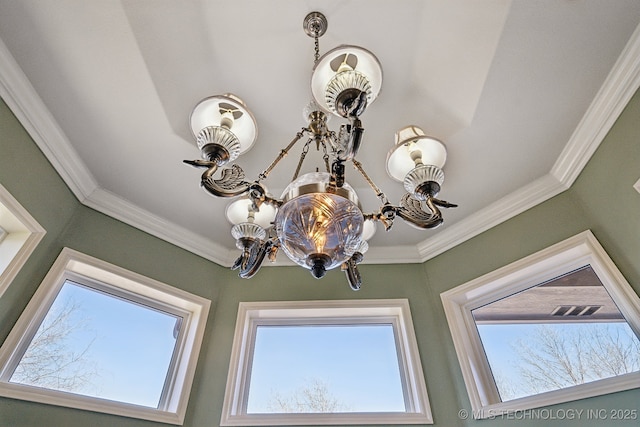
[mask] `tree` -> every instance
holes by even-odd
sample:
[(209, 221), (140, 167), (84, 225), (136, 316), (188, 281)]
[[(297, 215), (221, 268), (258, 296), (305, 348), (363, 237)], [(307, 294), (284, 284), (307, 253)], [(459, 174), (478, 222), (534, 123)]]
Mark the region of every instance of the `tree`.
[(606, 324), (593, 324), (572, 330), (542, 325), (536, 328), (534, 334), (511, 344), (518, 357), (516, 364), (519, 373), (523, 381), (515, 381), (511, 378), (506, 378), (503, 373), (496, 373), (496, 383), (501, 394), (502, 400), (505, 400), (581, 384), (599, 379), (611, 377), (640, 370), (640, 342), (630, 329), (613, 328)]
[(324, 413), (345, 412), (348, 408), (344, 403), (339, 401), (331, 392), (327, 383), (321, 379), (315, 378), (310, 380), (290, 395), (283, 395), (275, 390), (272, 395), (268, 404), (268, 409), (275, 413)]
[(74, 332), (84, 329), (87, 321), (80, 316), (80, 304), (74, 300), (68, 298), (61, 302), (56, 300), (33, 337), (30, 344), (11, 377), (11, 382), (64, 391), (77, 392), (85, 391), (93, 387), (93, 380), (97, 374), (97, 368), (89, 363), (88, 354), (95, 337), (89, 342), (78, 346), (74, 341)]

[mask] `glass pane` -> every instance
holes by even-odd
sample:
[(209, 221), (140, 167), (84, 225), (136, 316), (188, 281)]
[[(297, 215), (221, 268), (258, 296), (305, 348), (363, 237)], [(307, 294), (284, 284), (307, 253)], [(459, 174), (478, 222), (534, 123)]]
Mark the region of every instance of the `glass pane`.
[(69, 392), (150, 407), (158, 407), (175, 346), (181, 318), (66, 280), (12, 376), (10, 382)]
[(332, 412), (405, 412), (405, 406), (394, 334), (393, 325), (369, 325), (327, 326), (261, 326), (257, 328), (250, 384), (247, 413), (309, 413)]
[(474, 310), (472, 313), (502, 401), (508, 400), (573, 386), (640, 370), (640, 341), (628, 324), (590, 266), (586, 266), (578, 270)]

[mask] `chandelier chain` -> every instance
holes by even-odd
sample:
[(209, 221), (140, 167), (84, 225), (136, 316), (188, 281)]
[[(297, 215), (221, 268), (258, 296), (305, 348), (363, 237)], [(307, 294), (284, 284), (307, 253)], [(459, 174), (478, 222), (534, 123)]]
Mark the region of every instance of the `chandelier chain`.
[(352, 161), (353, 166), (358, 170), (376, 194), (376, 196), (380, 199), (383, 204), (387, 204), (389, 202), (386, 196), (380, 189), (373, 181), (364, 170), (361, 163), (354, 158)]
[(327, 151), (326, 140), (324, 137), (322, 141), (323, 153), (323, 159), (325, 164), (326, 170), (329, 174), (331, 172), (330, 167), (329, 161), (330, 157)]
[(301, 139), (305, 132), (309, 132), (309, 129), (303, 127), (296, 135), (292, 141), (288, 144), (286, 148), (282, 149), (274, 161), (270, 164), (266, 170), (259, 174), (258, 182), (259, 182), (267, 178), (270, 173), (275, 167), (288, 153), (291, 148)]
[(309, 150), (309, 147), (312, 140), (312, 138), (309, 138), (303, 147), (302, 151), (300, 155), (299, 161), (293, 176), (292, 181), (295, 181), (298, 177), (303, 163)]
[(316, 32), (316, 34), (314, 37), (314, 65), (318, 65), (317, 64), (319, 61), (320, 56), (319, 51), (319, 37)]

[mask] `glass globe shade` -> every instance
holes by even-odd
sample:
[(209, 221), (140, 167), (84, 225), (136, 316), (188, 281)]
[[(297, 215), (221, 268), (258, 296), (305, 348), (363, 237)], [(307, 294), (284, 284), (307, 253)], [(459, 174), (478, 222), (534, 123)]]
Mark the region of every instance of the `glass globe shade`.
[(331, 176), (325, 172), (315, 172), (301, 176), (290, 184), (285, 190), (282, 197), (284, 202), (278, 211), (275, 220), (276, 233), (281, 243), (281, 248), (289, 258), (297, 264), (310, 270), (316, 279), (322, 277), (326, 271), (338, 266), (351, 257), (360, 245), (364, 220), (355, 191), (347, 184), (333, 192), (326, 191)]

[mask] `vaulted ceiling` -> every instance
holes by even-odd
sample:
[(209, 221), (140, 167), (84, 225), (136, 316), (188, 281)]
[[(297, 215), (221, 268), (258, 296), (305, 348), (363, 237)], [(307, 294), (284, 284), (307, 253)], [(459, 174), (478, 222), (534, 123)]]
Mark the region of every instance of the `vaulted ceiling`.
[[(378, 263), (422, 262), (569, 188), (640, 83), (640, 2), (635, 0), (509, 1), (337, 0), (213, 1), (133, 0), (88, 2), (80, 0), (0, 0), (0, 93), (79, 200), (89, 206), (218, 263), (229, 266), (237, 254), (224, 211), (230, 200), (214, 199), (198, 188), (200, 172), (181, 163), (200, 156), (188, 127), (189, 114), (198, 101), (210, 95), (231, 92), (241, 97), (256, 117), (259, 133), (255, 146), (237, 160), (251, 180), (257, 177), (305, 124), (302, 111), (310, 99), (310, 75), (313, 63), (313, 40), (304, 34), (301, 23), (307, 13), (318, 9), (329, 21), (328, 31), (320, 40), (321, 54), (340, 44), (356, 44), (373, 52), (382, 64), (384, 76), (382, 93), (361, 118), (367, 132), (358, 157), (373, 180), (395, 204), (405, 190), (387, 175), (384, 164), (396, 130), (406, 125), (416, 125), (445, 142), (449, 152), (441, 198), (460, 205), (445, 211), (445, 224), (436, 230), (418, 231), (398, 220), (388, 234), (379, 226), (365, 260)], [(265, 182), (272, 193), (278, 197), (292, 175), (298, 159), (295, 150)], [(358, 191), (365, 212), (377, 211), (379, 203), (364, 179), (354, 170), (347, 170), (347, 180)], [(328, 124), (337, 130), (338, 118)]]

